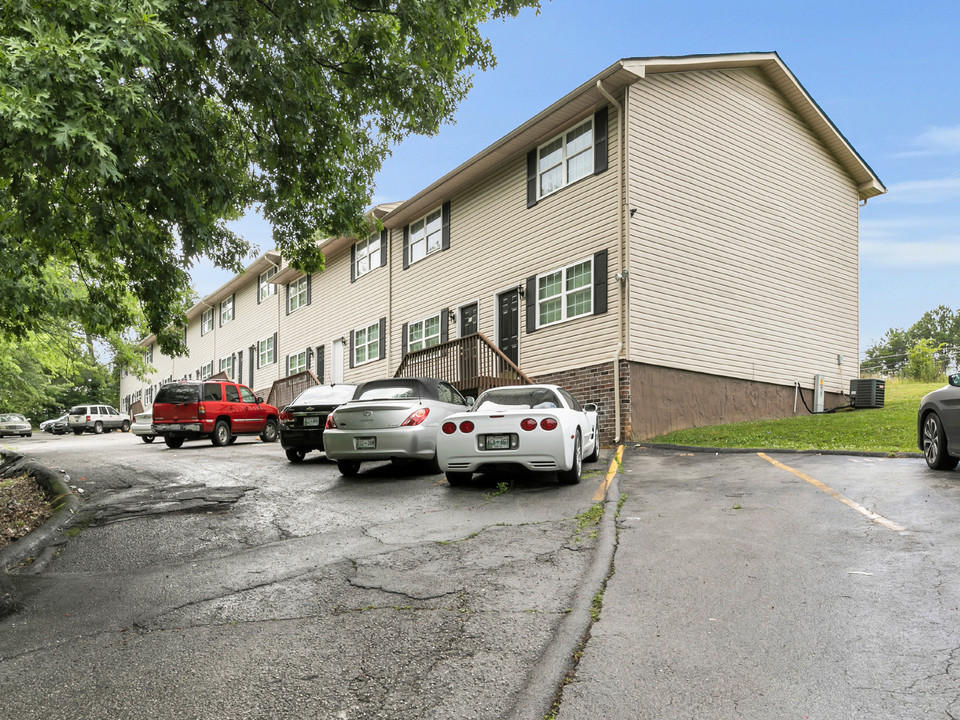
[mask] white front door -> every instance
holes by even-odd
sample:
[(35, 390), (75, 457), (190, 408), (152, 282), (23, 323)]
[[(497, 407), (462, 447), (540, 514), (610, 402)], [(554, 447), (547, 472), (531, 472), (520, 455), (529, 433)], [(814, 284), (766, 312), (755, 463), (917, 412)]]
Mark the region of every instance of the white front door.
[(343, 383), (344, 343), (342, 339), (335, 339), (332, 346), (332, 350), (330, 374), (332, 383)]

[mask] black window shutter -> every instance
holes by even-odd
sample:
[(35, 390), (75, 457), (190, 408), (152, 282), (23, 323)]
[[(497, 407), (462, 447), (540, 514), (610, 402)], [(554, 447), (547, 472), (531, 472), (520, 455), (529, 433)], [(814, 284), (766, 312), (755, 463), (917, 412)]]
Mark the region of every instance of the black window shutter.
[(290, 285), (289, 282), (286, 286), (286, 315), (290, 315)]
[(351, 330), (349, 340), (349, 349), (348, 347), (349, 354), (349, 366), (351, 369), (355, 367), (354, 358), (354, 332), (355, 331)]
[(350, 282), (353, 283), (356, 281), (356, 243), (351, 246), (350, 265), (351, 263), (350, 274)]
[(257, 297), (257, 305), (261, 304), (261, 288), (260, 279), (258, 276)]
[(243, 351), (240, 351), (237, 355), (237, 363), (235, 376), (236, 382), (242, 384), (243, 382), (243, 375), (242, 371), (243, 367)]
[(290, 357), (288, 354), (285, 358), (285, 374), (288, 375), (290, 374)]
[(594, 174), (598, 174), (608, 169), (608, 109), (605, 107), (596, 112), (594, 116)]
[(537, 280), (536, 276), (529, 276), (526, 281), (526, 289), (525, 293), (526, 303), (526, 329), (527, 333), (533, 333), (537, 328)]
[(533, 149), (527, 153), (527, 208), (537, 205), (537, 149)]
[(448, 250), (450, 246), (450, 201), (447, 201), (442, 204), (441, 210), (442, 234), (442, 250)]
[(402, 356), (405, 356), (407, 354), (408, 342), (408, 323), (404, 323), (402, 326)]
[(274, 351), (273, 355), (275, 360), (279, 357), (278, 340), (278, 333), (275, 332), (273, 335), (273, 347)]
[(237, 315), (236, 295), (234, 292), (231, 296), (231, 306), (233, 314), (233, 319), (236, 319)]
[(388, 251), (388, 233), (387, 229), (382, 229), (380, 236), (381, 246), (380, 267), (384, 267), (387, 265)]
[(218, 307), (219, 313), (218, 323), (218, 327), (223, 327), (223, 301), (222, 299)]
[(307, 275), (306, 300), (306, 305), (310, 305), (312, 301), (312, 273)]
[(402, 263), (403, 269), (407, 269), (409, 266), (409, 225), (405, 225), (403, 232), (403, 259)]
[(382, 317), (379, 322), (379, 354), (378, 359), (385, 359), (386, 355), (386, 317)]
[(319, 346), (317, 349), (317, 365), (318, 371), (317, 370), (318, 379), (322, 384), (325, 380), (325, 346)]
[(313, 355), (313, 351), (312, 347), (307, 347), (305, 351), (306, 361), (306, 369), (308, 370), (312, 369)]
[(607, 313), (607, 249), (595, 253), (594, 258), (594, 310), (593, 314)]
[(444, 308), (441, 313), (440, 332), (440, 341), (445, 344), (449, 339), (449, 324), (450, 312), (448, 308)]
[(249, 387), (253, 389), (255, 376), (254, 373), (254, 369), (255, 367), (259, 368), (259, 354), (257, 346), (251, 346), (249, 349), (249, 356), (250, 360), (249, 365), (250, 369), (249, 374)]

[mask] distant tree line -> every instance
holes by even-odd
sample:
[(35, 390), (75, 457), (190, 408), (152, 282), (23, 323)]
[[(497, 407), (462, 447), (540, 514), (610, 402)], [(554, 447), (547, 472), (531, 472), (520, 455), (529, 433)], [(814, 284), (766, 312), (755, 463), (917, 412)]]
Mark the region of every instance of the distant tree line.
[(880, 341), (868, 348), (861, 363), (861, 375), (893, 376), (924, 381), (933, 381), (948, 371), (960, 367), (960, 310), (956, 311), (941, 304), (935, 309), (927, 312), (908, 329), (891, 328)]

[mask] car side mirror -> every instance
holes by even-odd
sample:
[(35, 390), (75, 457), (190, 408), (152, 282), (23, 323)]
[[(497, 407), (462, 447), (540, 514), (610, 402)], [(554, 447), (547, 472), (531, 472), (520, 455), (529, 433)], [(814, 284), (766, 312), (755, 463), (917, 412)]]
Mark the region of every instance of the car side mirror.
[(583, 410), (586, 412), (598, 412), (598, 405), (595, 403), (588, 403), (583, 405)]
[(467, 407), (471, 407), (475, 404), (475, 400), (476, 399), (471, 396), (467, 396), (465, 399)]
[(256, 401), (258, 404), (262, 404), (264, 403), (264, 399), (262, 397), (258, 396), (256, 397)]
[(951, 374), (948, 378), (948, 383), (952, 386), (956, 387), (960, 387), (960, 374)]

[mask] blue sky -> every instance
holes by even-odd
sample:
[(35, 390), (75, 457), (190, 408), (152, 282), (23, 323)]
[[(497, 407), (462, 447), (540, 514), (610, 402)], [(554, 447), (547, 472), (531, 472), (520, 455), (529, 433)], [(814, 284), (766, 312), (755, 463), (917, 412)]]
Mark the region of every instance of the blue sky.
[[(942, 304), (960, 308), (957, 274), (960, 269), (960, 87), (956, 75), (960, 62), (960, 3), (941, 0), (912, 4), (880, 0), (870, 3), (729, 0), (718, 4), (701, 0), (669, 3), (613, 0), (556, 0), (544, 3), (539, 17), (528, 9), (515, 19), (487, 24), (485, 29), (499, 61), (496, 69), (475, 75), (473, 89), (456, 114), (456, 122), (431, 138), (412, 137), (397, 147), (379, 174), (374, 203), (407, 199), (618, 59), (625, 57), (775, 51), (885, 184), (889, 193), (861, 207), (860, 297), (861, 301), (860, 351), (881, 338), (890, 327), (909, 327), (925, 312)], [(263, 251), (273, 246), (268, 225), (252, 215), (233, 226)], [(203, 264), (194, 271), (196, 289), (202, 295), (213, 291), (232, 276)], [(808, 267), (796, 269), (817, 285), (814, 257)]]

